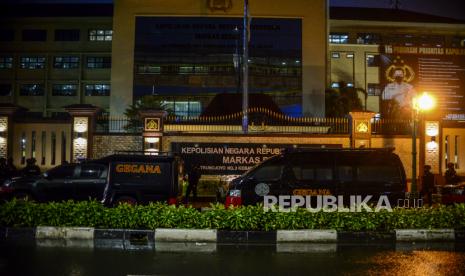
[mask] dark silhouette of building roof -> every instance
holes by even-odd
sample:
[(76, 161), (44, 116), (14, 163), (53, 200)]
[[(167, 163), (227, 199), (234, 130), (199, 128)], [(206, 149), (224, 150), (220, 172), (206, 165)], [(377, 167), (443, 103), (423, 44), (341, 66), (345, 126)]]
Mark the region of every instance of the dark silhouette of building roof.
[(394, 9), (372, 8), (344, 7), (330, 7), (330, 19), (337, 20), (355, 20), (378, 21), (405, 22), (439, 23), (458, 24), (465, 24), (465, 20), (456, 19), (445, 17), (421, 13), (406, 10)]
[(18, 4), (13, 4), (0, 4), (0, 16), (3, 17), (113, 17), (113, 4), (32, 4), (28, 3)]
[[(230, 94), (225, 93), (221, 94), (217, 94), (210, 103), (204, 110), (200, 116), (220, 116), (234, 114), (242, 111), (242, 94)], [(263, 94), (249, 94), (249, 108), (265, 108), (269, 110), (277, 113), (282, 114), (280, 109), (269, 95)]]

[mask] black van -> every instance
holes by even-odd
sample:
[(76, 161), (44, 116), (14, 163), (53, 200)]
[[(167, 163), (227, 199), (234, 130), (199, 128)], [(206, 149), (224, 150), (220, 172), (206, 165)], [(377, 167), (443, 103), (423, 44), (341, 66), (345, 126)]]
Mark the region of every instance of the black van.
[(396, 204), (398, 199), (405, 198), (406, 184), (406, 178), (404, 168), (398, 155), (394, 154), (392, 149), (292, 149), (283, 151), (283, 153), (266, 160), (231, 182), (226, 200), (226, 206), (233, 205), (249, 205), (263, 202), (263, 195), (279, 196), (284, 195), (299, 195), (308, 196), (325, 195), (344, 196), (344, 201), (352, 195), (366, 196), (371, 194), (376, 202), (380, 195), (386, 195), (392, 206)]
[(111, 155), (100, 159), (85, 161), (81, 163), (65, 164), (56, 167), (48, 171), (41, 176), (31, 177), (17, 177), (6, 182), (0, 189), (0, 198), (8, 200), (14, 197), (19, 198), (29, 198), (41, 202), (71, 200), (79, 201), (92, 199), (100, 201), (110, 207), (123, 201), (132, 204), (139, 203), (143, 204), (153, 201), (161, 201), (173, 204), (179, 201), (182, 193), (182, 178), (183, 162), (179, 157), (165, 153), (159, 153), (159, 155), (149, 155), (145, 152), (127, 152)]
[(133, 204), (137, 203), (142, 204), (155, 201), (162, 202), (167, 202), (170, 204), (175, 204), (181, 200), (182, 194), (183, 162), (181, 158), (175, 155), (159, 153), (159, 155), (133, 154), (119, 154), (111, 155), (95, 161), (95, 162), (108, 164), (109, 170), (107, 183), (104, 190), (102, 202), (104, 205), (111, 206), (123, 202)]

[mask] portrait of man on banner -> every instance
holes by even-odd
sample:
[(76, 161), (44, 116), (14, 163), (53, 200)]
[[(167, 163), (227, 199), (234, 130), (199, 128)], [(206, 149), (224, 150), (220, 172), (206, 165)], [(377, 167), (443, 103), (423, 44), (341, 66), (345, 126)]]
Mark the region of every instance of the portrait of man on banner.
[(393, 70), (392, 77), (389, 77), (392, 81), (386, 85), (382, 93), (381, 100), (381, 112), (384, 118), (408, 118), (411, 116), (412, 100), (416, 93), (414, 87), (405, 80), (405, 71), (401, 68), (397, 68)]

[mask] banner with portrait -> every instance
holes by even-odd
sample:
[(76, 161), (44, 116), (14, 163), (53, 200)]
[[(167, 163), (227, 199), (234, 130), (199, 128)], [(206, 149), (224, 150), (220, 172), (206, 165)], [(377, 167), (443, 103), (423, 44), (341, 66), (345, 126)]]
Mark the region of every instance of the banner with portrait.
[(402, 118), (406, 119), (410, 117), (412, 104), (412, 98), (417, 94), (427, 92), (436, 99), (436, 107), (434, 113), (439, 115), (445, 119), (452, 120), (465, 120), (465, 49), (457, 48), (443, 48), (396, 46), (386, 45), (381, 49), (380, 64), (380, 78), (382, 90), (380, 110), (384, 118)]

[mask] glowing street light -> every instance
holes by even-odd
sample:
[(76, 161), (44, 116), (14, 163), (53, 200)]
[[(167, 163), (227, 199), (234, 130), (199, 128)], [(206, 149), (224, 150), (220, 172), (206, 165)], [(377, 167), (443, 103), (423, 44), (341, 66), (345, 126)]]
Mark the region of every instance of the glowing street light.
[(435, 99), (428, 94), (427, 92), (423, 92), (421, 95), (412, 99), (412, 118), (413, 122), (412, 127), (412, 182), (411, 189), (412, 193), (415, 193), (417, 189), (416, 184), (416, 169), (417, 171), (416, 162), (416, 157), (417, 153), (416, 146), (416, 132), (418, 121), (419, 113), (433, 109), (435, 105)]

